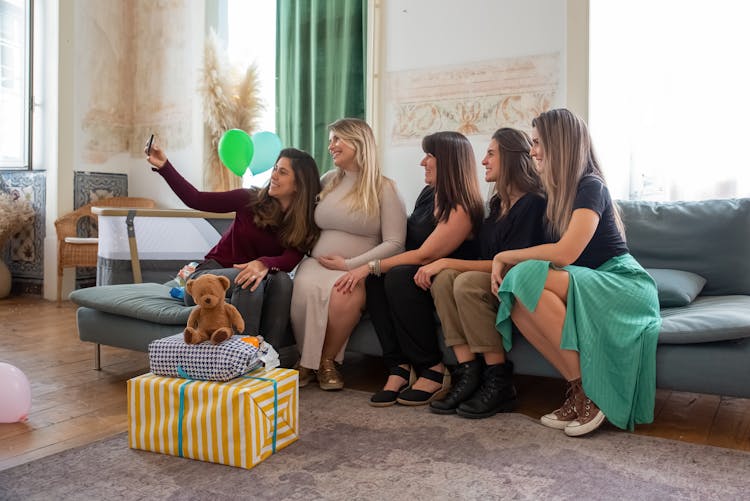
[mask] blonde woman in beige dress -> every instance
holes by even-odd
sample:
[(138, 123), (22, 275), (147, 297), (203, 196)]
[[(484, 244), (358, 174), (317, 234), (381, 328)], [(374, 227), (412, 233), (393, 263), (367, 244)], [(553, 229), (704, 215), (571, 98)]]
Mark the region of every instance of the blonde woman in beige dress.
[(325, 174), (321, 181), (323, 188), (315, 214), (315, 221), (322, 231), (310, 257), (303, 260), (295, 275), (291, 311), (291, 321), (300, 355), (300, 386), (304, 386), (317, 377), (320, 387), (325, 390), (343, 389), (343, 379), (335, 364), (342, 361), (346, 342), (359, 320), (365, 304), (364, 280), (351, 291), (341, 292), (334, 289), (334, 283), (348, 271), (374, 260), (387, 258), (403, 251), (406, 233), (406, 215), (405, 208), (393, 181), (382, 176), (376, 154), (374, 135), (367, 123), (359, 119), (345, 118), (330, 124), (329, 149), (336, 169)]

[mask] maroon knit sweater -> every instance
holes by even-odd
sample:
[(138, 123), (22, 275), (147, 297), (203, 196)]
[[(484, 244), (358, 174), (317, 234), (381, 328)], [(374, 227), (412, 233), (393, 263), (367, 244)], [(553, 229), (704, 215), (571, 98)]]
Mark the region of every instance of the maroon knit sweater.
[(303, 253), (298, 250), (285, 248), (274, 230), (260, 228), (254, 223), (253, 214), (248, 206), (250, 199), (249, 190), (239, 189), (223, 192), (200, 192), (180, 175), (168, 160), (163, 167), (155, 170), (163, 177), (177, 196), (189, 207), (196, 210), (220, 213), (235, 212), (235, 218), (228, 230), (223, 234), (217, 245), (208, 252), (204, 259), (214, 259), (224, 267), (231, 268), (233, 264), (241, 264), (258, 259), (272, 271), (291, 271), (303, 257)]

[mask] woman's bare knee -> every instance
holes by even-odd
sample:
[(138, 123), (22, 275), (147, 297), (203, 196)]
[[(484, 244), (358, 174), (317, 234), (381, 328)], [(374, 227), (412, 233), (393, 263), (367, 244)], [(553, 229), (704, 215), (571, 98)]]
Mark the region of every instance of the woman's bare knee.
[(329, 316), (339, 314), (345, 313), (349, 311), (360, 311), (364, 308), (365, 300), (365, 290), (363, 284), (358, 284), (352, 292), (348, 293), (343, 293), (336, 290), (332, 290), (329, 303)]
[(567, 271), (559, 270), (549, 270), (544, 288), (557, 296), (565, 303), (567, 303), (567, 296), (569, 284), (569, 275)]

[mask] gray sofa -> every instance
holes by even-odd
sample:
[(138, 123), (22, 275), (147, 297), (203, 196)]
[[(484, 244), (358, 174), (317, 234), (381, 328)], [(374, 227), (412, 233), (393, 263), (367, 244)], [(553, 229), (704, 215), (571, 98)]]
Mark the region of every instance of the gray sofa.
[[(625, 224), (631, 253), (656, 277), (659, 286), (663, 323), (657, 351), (657, 387), (668, 389), (750, 398), (750, 199), (693, 202), (660, 203), (627, 201), (619, 202)], [(79, 336), (83, 341), (145, 351), (150, 341), (179, 332), (186, 323), (190, 309), (169, 296), (170, 284), (149, 283), (124, 285), (102, 286), (74, 291), (69, 298), (80, 306), (77, 313)], [(559, 377), (558, 373), (521, 337), (517, 336), (509, 356), (519, 374)], [(382, 355), (372, 324), (364, 317), (350, 339), (348, 350), (374, 355)], [(284, 339), (268, 339), (280, 349), (294, 344), (293, 337), (288, 332)], [(455, 361), (450, 352), (443, 346), (448, 364)]]

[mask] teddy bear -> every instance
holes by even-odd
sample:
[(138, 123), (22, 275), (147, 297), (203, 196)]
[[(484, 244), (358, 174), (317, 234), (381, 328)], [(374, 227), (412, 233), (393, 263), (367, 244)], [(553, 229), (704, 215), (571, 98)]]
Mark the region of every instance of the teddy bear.
[(233, 328), (240, 332), (244, 331), (245, 325), (240, 313), (233, 305), (225, 303), (225, 294), (230, 285), (230, 281), (228, 277), (209, 274), (203, 274), (197, 278), (189, 280), (186, 285), (186, 290), (193, 298), (196, 304), (189, 317), (187, 325), (184, 331), (184, 339), (187, 344), (198, 344), (210, 339), (213, 344), (217, 344), (227, 339), (233, 335)]

